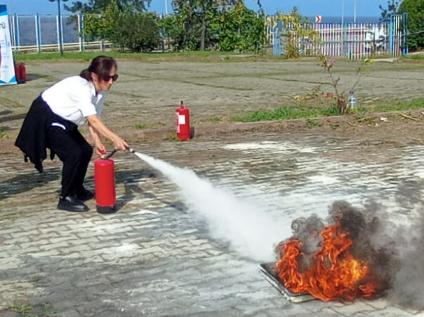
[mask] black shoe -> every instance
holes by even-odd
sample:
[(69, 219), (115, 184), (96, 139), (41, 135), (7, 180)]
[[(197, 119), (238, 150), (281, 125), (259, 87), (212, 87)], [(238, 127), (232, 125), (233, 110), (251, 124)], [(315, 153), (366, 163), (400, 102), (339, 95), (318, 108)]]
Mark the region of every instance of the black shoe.
[(84, 188), (83, 189), (77, 192), (76, 197), (80, 200), (82, 201), (86, 201), (94, 198), (95, 197), (94, 193)]
[(80, 200), (73, 196), (67, 196), (65, 197), (61, 197), (57, 206), (58, 209), (67, 211), (76, 212), (84, 212), (89, 210), (89, 208)]

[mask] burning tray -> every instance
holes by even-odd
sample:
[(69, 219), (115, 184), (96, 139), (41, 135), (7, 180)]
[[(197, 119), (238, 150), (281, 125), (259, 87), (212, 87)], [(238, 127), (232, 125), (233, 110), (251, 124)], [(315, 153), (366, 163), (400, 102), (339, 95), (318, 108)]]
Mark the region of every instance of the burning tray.
[(310, 295), (306, 293), (302, 293), (298, 294), (290, 292), (283, 284), (278, 278), (274, 267), (276, 263), (264, 263), (260, 265), (260, 270), (264, 275), (267, 281), (278, 290), (285, 298), (291, 302), (295, 303), (299, 303), (314, 300), (316, 299)]

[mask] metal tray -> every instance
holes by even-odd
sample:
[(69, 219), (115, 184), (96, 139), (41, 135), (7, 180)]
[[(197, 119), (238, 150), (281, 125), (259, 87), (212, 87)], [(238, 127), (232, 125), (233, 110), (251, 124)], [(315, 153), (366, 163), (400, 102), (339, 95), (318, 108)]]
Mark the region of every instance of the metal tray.
[(275, 263), (264, 263), (260, 265), (260, 270), (264, 275), (266, 280), (280, 292), (285, 298), (291, 302), (296, 303), (305, 302), (315, 300), (317, 299), (306, 293), (302, 293), (298, 294), (290, 292), (278, 278), (275, 269)]

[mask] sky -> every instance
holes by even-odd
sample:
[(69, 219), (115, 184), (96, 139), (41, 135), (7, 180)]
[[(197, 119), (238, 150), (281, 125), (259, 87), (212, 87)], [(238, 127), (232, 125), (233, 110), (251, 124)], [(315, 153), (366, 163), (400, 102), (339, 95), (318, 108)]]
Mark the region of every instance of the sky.
[[(299, 10), (301, 15), (311, 17), (319, 15), (323, 17), (330, 16), (354, 16), (356, 11), (356, 16), (379, 17), (381, 14), (379, 6), (387, 7), (387, 0), (261, 0), (262, 7), (267, 14), (273, 14), (278, 11), (289, 12), (295, 5)], [(9, 14), (19, 14), (19, 15), (40, 13), (39, 14), (57, 14), (57, 2), (51, 2), (48, 0), (0, 0), (0, 4), (6, 4), (8, 9)], [(158, 13), (163, 14), (167, 12), (171, 12), (171, 0), (152, 0), (148, 11), (154, 11)], [(257, 1), (253, 0), (245, 0), (246, 5), (251, 9), (258, 10)], [(68, 5), (74, 1), (69, 0)]]

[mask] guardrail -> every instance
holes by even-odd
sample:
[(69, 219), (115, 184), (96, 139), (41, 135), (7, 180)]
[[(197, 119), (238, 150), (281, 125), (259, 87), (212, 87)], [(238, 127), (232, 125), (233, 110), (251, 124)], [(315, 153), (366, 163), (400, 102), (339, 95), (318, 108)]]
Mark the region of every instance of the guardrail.
[[(105, 51), (103, 50), (108, 49), (112, 46), (110, 42), (102, 41), (94, 41), (82, 43), (78, 42), (70, 43), (63, 43), (62, 46), (63, 51), (75, 51), (96, 50)], [(26, 53), (39, 52), (52, 52), (61, 50), (59, 44), (43, 44), (41, 45), (28, 45), (12, 46), (12, 50), (15, 52), (22, 52)]]

